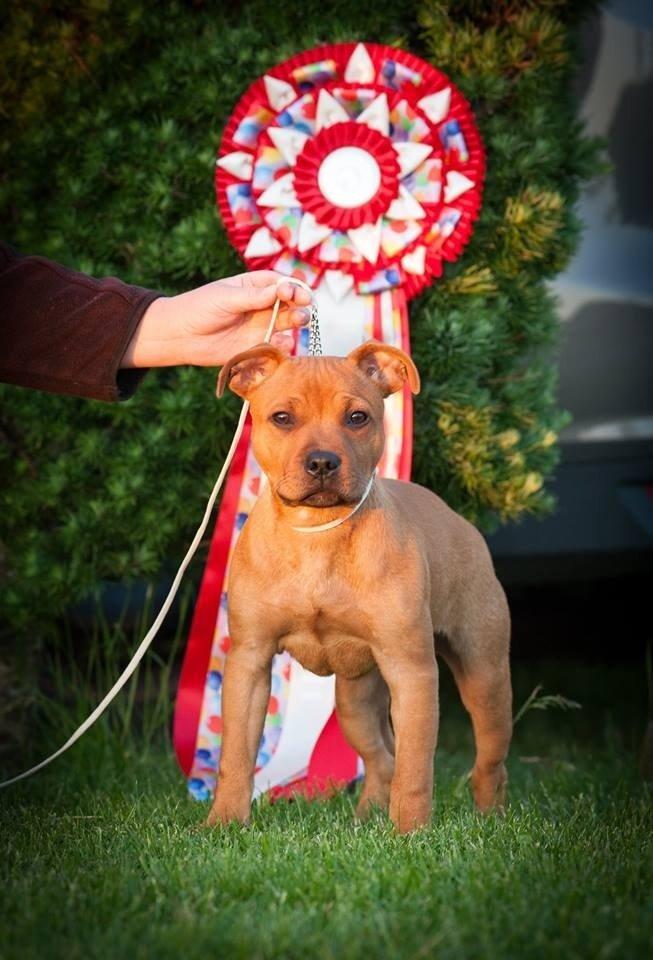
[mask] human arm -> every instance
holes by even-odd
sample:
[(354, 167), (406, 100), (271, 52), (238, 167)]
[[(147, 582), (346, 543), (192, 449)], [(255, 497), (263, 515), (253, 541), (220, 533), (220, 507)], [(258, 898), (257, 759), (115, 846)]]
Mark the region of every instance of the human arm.
[[(40, 257), (23, 257), (0, 243), (0, 381), (53, 392), (111, 401), (128, 398), (135, 390), (147, 367), (181, 364), (220, 365), (228, 357), (262, 340), (281, 276), (271, 271), (259, 271), (219, 281), (171, 298), (164, 297), (158, 292), (125, 283), (115, 278), (95, 279)], [(279, 292), (290, 303), (280, 312), (278, 326), (283, 329), (304, 324), (307, 318), (297, 307), (309, 302), (308, 293), (282, 281)], [(276, 333), (274, 342), (283, 346), (282, 334)]]
[(144, 372), (131, 370), (119, 373), (121, 360), (146, 309), (161, 294), (144, 288), (125, 284), (115, 278), (97, 280), (40, 257), (19, 255), (6, 245), (0, 243), (0, 381), (37, 389), (103, 400), (119, 400), (132, 394)]

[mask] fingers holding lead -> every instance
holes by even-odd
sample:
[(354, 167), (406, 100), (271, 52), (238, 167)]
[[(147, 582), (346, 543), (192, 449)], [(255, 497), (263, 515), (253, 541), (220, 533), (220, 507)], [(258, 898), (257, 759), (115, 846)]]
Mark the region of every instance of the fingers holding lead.
[(313, 301), (312, 293), (298, 284), (287, 279), (282, 279), (277, 283), (276, 294), (279, 299), (287, 303), (293, 302), (299, 306), (307, 306)]
[(277, 317), (276, 326), (276, 330), (285, 330), (304, 327), (309, 323), (310, 317), (310, 307), (296, 307), (286, 307), (280, 310)]
[[(251, 287), (247, 294), (247, 300), (254, 309), (260, 309), (271, 308), (277, 299), (283, 304), (282, 310), (286, 311), (292, 307), (297, 308), (305, 308), (311, 304), (312, 296), (309, 292), (286, 280), (261, 287)], [(303, 325), (300, 321), (292, 325)]]

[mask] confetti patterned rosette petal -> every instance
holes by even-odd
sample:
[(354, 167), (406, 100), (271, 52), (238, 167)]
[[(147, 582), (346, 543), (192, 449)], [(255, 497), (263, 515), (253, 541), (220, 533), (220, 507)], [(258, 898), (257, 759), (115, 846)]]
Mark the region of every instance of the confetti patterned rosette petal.
[[(469, 104), (444, 74), (407, 51), (369, 43), (325, 45), (300, 53), (256, 80), (244, 94), (226, 125), (216, 165), (216, 197), (229, 238), (251, 269), (269, 268), (305, 280), (316, 291), (325, 353), (342, 355), (370, 336), (409, 350), (407, 301), (442, 274), (444, 262), (457, 260), (469, 239), (480, 208), (485, 166), (483, 146)], [(175, 746), (193, 796), (207, 799), (215, 788), (221, 741), (221, 679), (230, 644), (225, 585), (232, 550), (264, 480), (245, 434), (231, 468), (193, 620), (179, 690), (175, 716)], [(257, 761), (255, 791), (320, 793), (328, 784), (348, 782), (360, 772), (360, 761), (344, 741), (334, 715), (334, 678), (315, 678), (285, 653), (273, 662), (271, 695)], [(412, 410), (410, 394), (406, 390), (386, 400), (386, 447), (378, 472), (383, 476), (409, 479), (412, 448)], [(304, 330), (297, 339), (296, 353), (306, 353), (307, 338)]]

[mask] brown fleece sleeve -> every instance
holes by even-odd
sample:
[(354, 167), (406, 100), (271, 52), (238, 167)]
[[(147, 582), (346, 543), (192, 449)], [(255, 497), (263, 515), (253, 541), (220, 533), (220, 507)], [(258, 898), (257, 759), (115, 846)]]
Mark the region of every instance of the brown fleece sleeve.
[(19, 256), (6, 245), (0, 243), (0, 381), (52, 392), (108, 401), (123, 400), (132, 395), (146, 370), (120, 369), (120, 364), (136, 327), (149, 304), (162, 294), (141, 287), (128, 285), (115, 278), (97, 280), (40, 257)]

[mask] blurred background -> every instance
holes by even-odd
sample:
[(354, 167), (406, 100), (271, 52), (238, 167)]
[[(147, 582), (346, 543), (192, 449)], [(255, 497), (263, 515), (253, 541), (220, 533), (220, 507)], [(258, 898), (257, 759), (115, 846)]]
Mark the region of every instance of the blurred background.
[(558, 655), (568, 651), (612, 657), (639, 657), (643, 632), (650, 637), (649, 594), (653, 564), (653, 198), (650, 170), (653, 162), (653, 6), (645, 0), (613, 0), (594, 13), (579, 29), (582, 64), (572, 84), (587, 132), (604, 139), (611, 168), (582, 191), (578, 208), (584, 227), (578, 250), (567, 268), (550, 284), (557, 298), (562, 338), (553, 359), (559, 366), (558, 398), (561, 406), (572, 414), (572, 422), (560, 433), (561, 459), (551, 484), (558, 508), (546, 519), (512, 523), (488, 537), (496, 565), (511, 594), (518, 651), (526, 651), (535, 642)]

